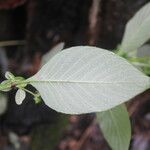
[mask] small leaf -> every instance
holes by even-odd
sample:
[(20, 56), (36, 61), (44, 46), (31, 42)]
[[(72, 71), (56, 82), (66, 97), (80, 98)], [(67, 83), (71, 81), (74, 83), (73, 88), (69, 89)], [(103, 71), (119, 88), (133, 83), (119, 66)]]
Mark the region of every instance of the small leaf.
[(7, 71), (5, 74), (5, 78), (8, 79), (14, 79), (15, 77), (11, 72)]
[(60, 43), (55, 46), (47, 53), (42, 57), (41, 66), (42, 66), (47, 63), (50, 59), (63, 49), (65, 44), (62, 42)]
[(15, 99), (16, 103), (16, 104), (21, 105), (26, 96), (26, 94), (24, 90), (20, 89), (18, 89), (16, 93)]
[(131, 137), (131, 127), (128, 113), (126, 109), (125, 105), (119, 105), (114, 108), (103, 112), (97, 113), (97, 120), (99, 123), (104, 136), (107, 141), (112, 149), (113, 150), (128, 150), (129, 148), (130, 141)]
[(5, 80), (1, 82), (0, 87), (0, 91), (2, 91), (7, 92), (11, 90), (11, 81), (9, 80)]
[(150, 31), (149, 33), (150, 27), (150, 2), (149, 2), (139, 10), (131, 20), (127, 23), (124, 35), (121, 46), (121, 49), (127, 51), (137, 50), (137, 48), (141, 47), (144, 43), (150, 39)]
[(21, 81), (25, 80), (25, 78), (20, 76), (16, 76), (18, 77), (15, 77), (15, 81)]
[(62, 51), (53, 57), (47, 64), (42, 67), (40, 71), (28, 80), (39, 92), (44, 101), (48, 106), (57, 111), (70, 114), (76, 114), (85, 113), (108, 110), (109, 109), (127, 101), (138, 94), (149, 88), (149, 77), (145, 76), (144, 74), (134, 67), (124, 59), (120, 57), (109, 51), (102, 49), (94, 47), (82, 46), (77, 46)]

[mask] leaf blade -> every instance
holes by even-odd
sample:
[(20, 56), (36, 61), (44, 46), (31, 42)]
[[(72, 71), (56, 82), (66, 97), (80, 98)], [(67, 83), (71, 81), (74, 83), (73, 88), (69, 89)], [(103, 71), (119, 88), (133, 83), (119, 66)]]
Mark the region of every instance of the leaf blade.
[(97, 114), (97, 120), (100, 125), (102, 131), (104, 136), (109, 144), (111, 146), (112, 150), (128, 150), (129, 148), (130, 141), (131, 137), (131, 127), (129, 118), (128, 113), (126, 109), (125, 105), (122, 104), (114, 108), (107, 111), (102, 112), (98, 113)]
[(149, 86), (149, 78), (135, 68), (124, 59), (118, 56), (113, 53), (106, 50), (94, 47), (82, 46), (77, 47), (73, 47), (65, 50), (61, 52), (55, 56), (45, 65), (41, 69), (38, 73), (29, 79), (31, 84), (40, 92), (41, 96), (47, 105), (56, 111), (66, 113), (73, 114), (86, 113), (98, 111), (103, 111), (109, 109), (126, 101), (143, 91)]
[(26, 94), (24, 90), (20, 89), (18, 89), (15, 96), (15, 100), (17, 105), (21, 105), (26, 96)]
[(148, 40), (150, 39), (150, 34), (149, 30), (150, 26), (150, 2), (149, 2), (138, 11), (129, 21), (126, 26), (124, 35), (121, 46), (121, 49), (126, 51), (130, 51), (135, 50), (141, 46)]

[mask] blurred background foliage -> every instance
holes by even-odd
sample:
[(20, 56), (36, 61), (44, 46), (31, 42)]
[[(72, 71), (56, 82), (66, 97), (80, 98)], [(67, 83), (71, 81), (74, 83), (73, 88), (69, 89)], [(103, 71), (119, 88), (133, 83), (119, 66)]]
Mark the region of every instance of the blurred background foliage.
[[(28, 77), (36, 73), (40, 66), (42, 56), (48, 52), (55, 45), (60, 42), (65, 42), (65, 47), (80, 45), (93, 45), (108, 49), (116, 49), (117, 46), (121, 41), (126, 22), (131, 18), (138, 9), (149, 1), (149, 0), (95, 0), (14, 0), (0, 0), (0, 41), (6, 41), (0, 48), (0, 81), (4, 80), (4, 74), (8, 69), (16, 75), (21, 75)], [(52, 110), (44, 104), (44, 102), (36, 105), (29, 94), (21, 106), (17, 106), (14, 99), (14, 91), (10, 91), (8, 95), (0, 95), (0, 150), (13, 150), (17, 149), (24, 150), (55, 150), (109, 150), (110, 148), (104, 139), (98, 126), (95, 122), (95, 114), (77, 115), (73, 116), (60, 114)], [(135, 98), (127, 104), (133, 127), (133, 133), (130, 149), (133, 150), (150, 150), (150, 109), (150, 91), (148, 90)], [(12, 44), (8, 44), (13, 40), (17, 40), (16, 44)], [(3, 103), (5, 98), (7, 103)], [(12, 132), (14, 136), (10, 136)]]

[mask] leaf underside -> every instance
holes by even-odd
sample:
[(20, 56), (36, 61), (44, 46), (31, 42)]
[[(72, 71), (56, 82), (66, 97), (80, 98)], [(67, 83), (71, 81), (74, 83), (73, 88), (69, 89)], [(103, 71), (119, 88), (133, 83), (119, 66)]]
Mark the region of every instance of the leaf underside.
[(46, 104), (53, 109), (59, 112), (70, 114), (77, 114), (93, 112), (102, 111), (109, 109), (126, 101), (143, 91), (149, 86), (149, 78), (147, 77), (124, 59), (120, 57), (109, 51), (102, 49), (94, 47), (82, 46), (73, 47), (60, 52), (51, 59), (47, 64), (43, 66), (39, 72), (29, 79), (30, 83), (40, 92), (41, 96)]

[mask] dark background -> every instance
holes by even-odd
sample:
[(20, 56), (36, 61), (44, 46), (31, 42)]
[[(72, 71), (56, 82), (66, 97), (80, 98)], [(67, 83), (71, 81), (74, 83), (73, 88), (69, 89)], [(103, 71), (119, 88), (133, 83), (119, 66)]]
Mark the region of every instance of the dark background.
[[(5, 59), (6, 60), (0, 63), (0, 80), (3, 81), (5, 71), (9, 70), (16, 75), (21, 75), (28, 77), (36, 73), (39, 68), (42, 55), (49, 51), (53, 46), (62, 41), (65, 42), (65, 47), (80, 45), (93, 45), (112, 50), (116, 48), (121, 41), (126, 22), (133, 16), (138, 9), (150, 0), (68, 0), (0, 0), (0, 41), (19, 40), (26, 40), (24, 45), (1, 47), (0, 50), (5, 56), (0, 54), (0, 60)], [(17, 106), (14, 100), (15, 91), (13, 91), (8, 94), (9, 99), (7, 111), (2, 115), (0, 117), (0, 150), (14, 150), (14, 146), (12, 145), (8, 136), (10, 132), (13, 132), (19, 136), (19, 140), (21, 144), (21, 150), (51, 150), (55, 149), (60, 150), (108, 150), (110, 149), (103, 137), (97, 124), (94, 123), (95, 116), (94, 114), (73, 116), (60, 114), (53, 111), (42, 102), (42, 103), (36, 105), (29, 94), (21, 106)], [(131, 102), (127, 104), (133, 127), (132, 139), (130, 149), (133, 150), (150, 150), (150, 91), (146, 91), (146, 92), (138, 96)]]

